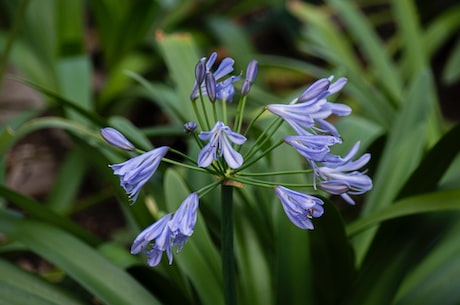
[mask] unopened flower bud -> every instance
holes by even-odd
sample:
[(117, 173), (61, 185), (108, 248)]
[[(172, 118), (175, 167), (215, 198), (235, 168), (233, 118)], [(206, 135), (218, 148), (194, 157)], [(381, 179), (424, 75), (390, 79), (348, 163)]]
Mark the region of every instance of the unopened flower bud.
[(107, 127), (100, 130), (101, 135), (104, 139), (105, 141), (114, 146), (121, 149), (126, 150), (134, 150), (135, 148), (133, 144), (126, 139), (120, 132), (115, 129), (110, 127)]
[(191, 121), (192, 122), (188, 122), (184, 124), (184, 132), (187, 134), (192, 133), (196, 130), (197, 126), (197, 124), (195, 122)]

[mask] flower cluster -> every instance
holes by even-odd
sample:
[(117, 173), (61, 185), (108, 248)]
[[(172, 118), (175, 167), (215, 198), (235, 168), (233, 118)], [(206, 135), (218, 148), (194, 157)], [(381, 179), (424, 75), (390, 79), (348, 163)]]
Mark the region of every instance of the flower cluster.
[[(217, 54), (213, 53), (209, 58), (204, 57), (199, 60), (195, 68), (195, 81), (190, 97), (197, 122), (185, 122), (184, 133), (193, 135), (200, 150), (197, 157), (187, 157), (183, 164), (167, 158), (168, 153), (184, 154), (166, 146), (155, 148), (148, 152), (144, 152), (120, 164), (110, 165), (132, 202), (136, 201), (142, 188), (157, 170), (161, 161), (199, 171), (208, 173), (216, 178), (215, 182), (192, 193), (185, 199), (175, 213), (166, 214), (141, 232), (132, 245), (131, 254), (144, 253), (148, 255), (148, 265), (155, 266), (160, 263), (162, 255), (165, 251), (171, 265), (173, 258), (173, 247), (180, 251), (193, 232), (197, 217), (199, 199), (215, 189), (218, 185), (237, 186), (251, 185), (271, 188), (279, 199), (288, 218), (297, 227), (310, 230), (314, 228), (312, 220), (324, 214), (323, 201), (315, 196), (287, 188), (288, 184), (274, 184), (268, 181), (260, 180), (259, 177), (270, 176), (275, 173), (251, 173), (247, 169), (284, 143), (290, 145), (304, 158), (310, 169), (303, 170), (302, 173), (313, 173), (314, 178), (311, 184), (299, 185), (304, 188), (319, 189), (333, 195), (339, 195), (350, 204), (356, 204), (350, 195), (362, 194), (372, 189), (372, 181), (361, 168), (368, 163), (371, 155), (365, 154), (355, 159), (359, 149), (359, 142), (343, 157), (331, 153), (331, 146), (342, 143), (339, 132), (328, 119), (331, 115), (344, 116), (351, 114), (351, 108), (343, 104), (329, 102), (328, 98), (342, 89), (348, 81), (343, 77), (334, 82), (332, 77), (318, 80), (288, 104), (270, 104), (263, 108), (259, 114), (249, 121), (244, 115), (246, 99), (255, 81), (258, 70), (257, 60), (251, 61), (248, 65), (241, 88), (235, 113), (231, 118), (226, 110), (227, 104), (232, 102), (236, 94), (234, 84), (244, 76), (240, 75), (230, 75), (233, 71), (234, 60), (228, 57), (223, 59), (214, 71), (213, 67), (217, 60)], [(120, 149), (131, 151), (139, 151), (120, 132), (110, 127), (101, 130), (102, 137), (110, 144)], [(265, 111), (274, 114), (273, 121), (257, 139), (248, 139), (251, 129)], [(283, 121), (292, 127), (295, 134), (285, 136), (282, 140), (267, 148), (268, 140), (273, 137)], [(210, 103), (213, 111), (210, 116), (206, 103)]]

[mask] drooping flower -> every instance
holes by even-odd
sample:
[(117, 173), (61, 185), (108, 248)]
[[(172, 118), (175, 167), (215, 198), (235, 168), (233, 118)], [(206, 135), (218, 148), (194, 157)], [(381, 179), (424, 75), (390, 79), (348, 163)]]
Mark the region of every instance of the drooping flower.
[(198, 166), (204, 168), (209, 166), (215, 160), (216, 160), (223, 155), (224, 158), (229, 167), (235, 169), (241, 166), (243, 162), (243, 156), (235, 150), (230, 143), (230, 141), (235, 144), (242, 145), (247, 139), (242, 135), (232, 131), (231, 129), (222, 122), (218, 121), (214, 126), (210, 132), (202, 132), (199, 134), (199, 138), (204, 141), (209, 141), (201, 150), (198, 156)]
[[(158, 265), (161, 260), (162, 255), (164, 251), (166, 251), (170, 264), (172, 261), (172, 246), (170, 240), (171, 232), (169, 228), (168, 224), (171, 219), (171, 212), (161, 218), (157, 221), (142, 231), (136, 238), (131, 247), (131, 254), (146, 253), (148, 256), (148, 263), (151, 267)], [(150, 249), (148, 248), (150, 245)]]
[(130, 151), (135, 149), (135, 146), (124, 136), (117, 130), (113, 128), (109, 127), (105, 127), (100, 130), (101, 135), (104, 139), (107, 142), (115, 147), (125, 150), (126, 150)]
[(120, 176), (120, 184), (128, 194), (131, 201), (135, 202), (143, 185), (150, 179), (157, 169), (162, 159), (166, 154), (168, 150), (168, 146), (163, 146), (137, 156), (119, 164), (109, 165), (114, 170), (114, 174)]
[(177, 251), (181, 251), (186, 241), (193, 233), (197, 218), (197, 213), (199, 198), (197, 193), (192, 193), (183, 201), (181, 205), (175, 213), (169, 223), (169, 227), (171, 231), (172, 242), (172, 246), (178, 246)]
[(193, 233), (197, 218), (198, 196), (196, 193), (192, 193), (184, 200), (174, 215), (170, 213), (164, 216), (141, 232), (137, 237), (133, 243), (131, 249), (132, 254), (144, 253), (148, 255), (148, 264), (153, 267), (159, 264), (161, 260), (162, 254), (166, 251), (169, 264), (173, 262), (172, 248), (177, 245), (177, 252), (181, 251), (186, 241)]
[(282, 204), (284, 210), (287, 216), (292, 223), (298, 227), (302, 229), (307, 229), (311, 230), (315, 228), (314, 227), (311, 219), (319, 217), (324, 213), (323, 204), (322, 200), (313, 196), (294, 191), (282, 186), (275, 186), (275, 193), (280, 200)]
[(344, 116), (351, 113), (351, 108), (345, 104), (327, 102), (327, 99), (330, 95), (336, 93), (346, 84), (346, 78), (341, 78), (331, 85), (332, 78), (318, 80), (314, 83), (301, 94), (299, 98), (295, 99), (288, 105), (282, 104), (272, 104), (267, 106), (268, 110), (281, 117), (296, 131), (298, 135), (307, 135), (318, 132), (329, 133), (336, 137), (340, 137), (335, 127), (325, 120), (331, 115)]
[(305, 135), (301, 136), (287, 136), (283, 138), (285, 142), (290, 145), (294, 148), (305, 158), (311, 163), (314, 162), (321, 162), (326, 161), (327, 157), (330, 152), (330, 148), (329, 147), (338, 143), (342, 143), (340, 139), (336, 137), (328, 135)]
[(356, 160), (352, 161), (354, 157), (359, 149), (359, 142), (357, 142), (345, 157), (341, 158), (338, 156), (329, 156), (329, 161), (323, 163), (323, 166), (317, 168), (317, 173), (321, 181), (317, 185), (322, 189), (332, 194), (339, 195), (350, 204), (355, 204), (354, 200), (348, 195), (355, 195), (362, 194), (372, 189), (372, 180), (364, 172), (359, 170), (369, 162), (370, 158), (370, 154), (366, 153)]
[[(199, 96), (199, 89), (200, 87), (203, 95), (207, 95), (207, 91), (205, 81), (205, 75), (209, 73), (213, 74), (215, 81), (217, 82), (227, 75), (234, 71), (234, 67), (233, 69), (234, 60), (229, 57), (224, 58), (216, 70), (212, 72), (211, 69), (215, 62), (217, 58), (217, 53), (213, 52), (207, 61), (205, 56), (197, 63), (195, 70), (195, 82), (190, 96), (191, 100), (196, 100)], [(205, 69), (203, 69), (203, 65), (205, 61), (207, 62), (204, 66)]]

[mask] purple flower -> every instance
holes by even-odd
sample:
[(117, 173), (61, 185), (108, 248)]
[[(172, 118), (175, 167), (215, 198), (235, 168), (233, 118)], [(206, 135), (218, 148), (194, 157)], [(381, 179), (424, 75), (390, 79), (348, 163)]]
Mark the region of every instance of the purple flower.
[(199, 88), (200, 86), (203, 95), (207, 95), (206, 85), (204, 80), (207, 73), (212, 73), (216, 82), (218, 81), (233, 71), (234, 60), (228, 57), (223, 59), (220, 64), (218, 68), (213, 72), (210, 71), (215, 62), (217, 58), (217, 53), (213, 52), (207, 61), (205, 65), (205, 69), (203, 69), (203, 64), (206, 60), (206, 57), (204, 57), (199, 61), (195, 70), (195, 81), (194, 86), (192, 92), (190, 96), (191, 100), (196, 100), (199, 96)]
[(172, 246), (178, 245), (178, 250), (176, 251), (181, 251), (186, 241), (193, 233), (197, 218), (197, 213), (199, 198), (197, 193), (192, 193), (183, 201), (181, 205), (175, 213), (169, 223), (169, 227), (171, 231), (172, 242)]
[(272, 104), (267, 106), (268, 110), (281, 117), (296, 131), (298, 135), (307, 135), (318, 132), (329, 133), (336, 137), (340, 137), (335, 127), (324, 119), (332, 115), (344, 116), (351, 113), (351, 108), (346, 105), (337, 103), (331, 103), (326, 100), (329, 96), (339, 91), (345, 84), (347, 80), (345, 78), (341, 78), (331, 85), (332, 78), (328, 79), (321, 79), (315, 82), (301, 94), (299, 98), (295, 99), (288, 105), (280, 104)]
[(168, 214), (164, 216), (141, 232), (137, 237), (133, 243), (131, 249), (132, 254), (144, 253), (148, 255), (148, 263), (151, 267), (158, 265), (161, 260), (162, 255), (165, 250), (170, 264), (173, 262), (172, 247), (177, 246), (177, 252), (181, 251), (186, 241), (193, 233), (197, 218), (198, 196), (196, 193), (192, 193), (184, 200), (174, 215)]
[(135, 148), (133, 144), (123, 136), (120, 132), (113, 128), (109, 127), (105, 127), (100, 130), (101, 135), (104, 139), (105, 141), (114, 146), (121, 149), (126, 150), (134, 150)]
[(197, 123), (192, 121), (190, 122), (188, 122), (184, 124), (184, 132), (188, 134), (191, 133), (192, 133), (196, 130), (197, 126)]
[(339, 143), (341, 143), (341, 139), (328, 135), (304, 135), (302, 136), (287, 136), (284, 138), (285, 142), (293, 147), (305, 158), (310, 162), (321, 162), (326, 160), (330, 152), (329, 146)]
[(233, 85), (234, 82), (238, 81), (241, 77), (241, 75), (237, 76), (232, 76), (228, 78), (223, 81), (216, 84), (216, 89), (215, 87), (216, 93), (216, 98), (224, 101), (231, 102), (232, 102), (233, 96), (235, 91)]
[(356, 204), (349, 195), (355, 195), (362, 194), (372, 189), (372, 180), (363, 172), (357, 171), (370, 161), (370, 154), (364, 154), (359, 159), (352, 161), (359, 148), (359, 143), (358, 141), (344, 158), (336, 157), (330, 157), (328, 162), (324, 162), (322, 167), (317, 168), (317, 173), (322, 182), (317, 183), (320, 188), (332, 194), (339, 195), (350, 204)]
[(164, 146), (152, 150), (130, 159), (120, 164), (109, 165), (114, 170), (114, 174), (119, 176), (121, 185), (129, 195), (129, 199), (133, 202), (135, 202), (143, 186), (151, 177), (157, 169), (162, 159), (166, 154), (168, 150), (168, 147)]
[(251, 87), (255, 80), (258, 70), (258, 63), (256, 60), (252, 60), (248, 65), (246, 73), (246, 76), (241, 89), (241, 94), (246, 96), (249, 92)]
[(200, 140), (210, 141), (203, 147), (198, 156), (198, 167), (208, 167), (215, 160), (216, 160), (223, 155), (226, 162), (227, 162), (228, 166), (234, 169), (240, 167), (243, 162), (243, 158), (232, 146), (230, 142), (240, 145), (246, 141), (246, 138), (240, 134), (235, 132), (218, 120), (210, 132), (201, 132), (199, 135)]
[(287, 216), (292, 223), (298, 227), (302, 229), (314, 229), (311, 219), (319, 217), (324, 213), (323, 205), (323, 201), (318, 198), (309, 195), (294, 191), (282, 186), (275, 186), (275, 192), (277, 196), (280, 200), (282, 204), (284, 210)]

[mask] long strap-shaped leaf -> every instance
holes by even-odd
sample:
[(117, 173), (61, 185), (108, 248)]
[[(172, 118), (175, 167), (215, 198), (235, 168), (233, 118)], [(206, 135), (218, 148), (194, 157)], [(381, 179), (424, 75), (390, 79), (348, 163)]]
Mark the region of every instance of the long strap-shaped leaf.
[(0, 231), (5, 233), (9, 238), (17, 240), (47, 260), (53, 263), (64, 271), (86, 289), (107, 305), (149, 305), (160, 304), (153, 296), (126, 272), (115, 265), (95, 250), (72, 235), (54, 226), (41, 222), (20, 218), (4, 211), (0, 211)]

